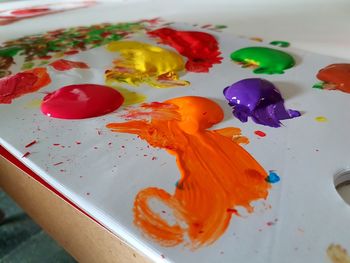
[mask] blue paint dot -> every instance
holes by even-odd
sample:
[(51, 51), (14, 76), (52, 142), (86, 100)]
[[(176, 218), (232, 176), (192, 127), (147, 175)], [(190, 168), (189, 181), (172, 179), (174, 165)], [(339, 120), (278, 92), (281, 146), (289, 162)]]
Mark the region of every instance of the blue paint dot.
[(270, 183), (276, 183), (280, 181), (280, 178), (275, 171), (269, 171), (269, 175), (267, 176), (265, 180)]

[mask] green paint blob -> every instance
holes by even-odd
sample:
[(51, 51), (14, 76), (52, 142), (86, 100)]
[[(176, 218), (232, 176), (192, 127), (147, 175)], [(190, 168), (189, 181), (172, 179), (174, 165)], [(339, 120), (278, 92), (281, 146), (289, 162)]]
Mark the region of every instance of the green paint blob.
[(246, 47), (248, 48), (243, 48), (231, 53), (230, 57), (234, 61), (240, 63), (244, 67), (248, 67), (252, 66), (256, 68), (252, 71), (257, 74), (283, 74), (285, 69), (289, 69), (295, 65), (295, 61), (293, 57), (287, 53), (279, 50), (265, 47)]
[(315, 84), (314, 83), (313, 88), (318, 89), (323, 89), (324, 87), (323, 88), (324, 83), (322, 82), (320, 82)]
[(290, 45), (290, 43), (289, 42), (276, 40), (277, 41), (273, 41), (269, 43), (272, 45), (282, 47), (289, 47)]

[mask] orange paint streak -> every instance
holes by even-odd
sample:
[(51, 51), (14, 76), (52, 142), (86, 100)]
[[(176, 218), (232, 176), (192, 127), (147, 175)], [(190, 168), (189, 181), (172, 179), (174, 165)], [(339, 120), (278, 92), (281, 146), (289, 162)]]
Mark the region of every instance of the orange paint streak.
[[(219, 105), (206, 98), (190, 96), (172, 99), (161, 103), (144, 104), (138, 109), (131, 110), (125, 117), (134, 119), (124, 123), (111, 123), (106, 126), (114, 132), (118, 132), (135, 134), (153, 146), (165, 149), (171, 154), (175, 156), (181, 177), (173, 194), (168, 193), (162, 189), (152, 187), (141, 190), (136, 196), (134, 204), (134, 222), (147, 236), (165, 246), (174, 246), (183, 242), (192, 249), (211, 244), (221, 237), (227, 228), (232, 216), (238, 215), (226, 212), (239, 206), (246, 208), (248, 212), (253, 212), (251, 202), (260, 199), (266, 199), (270, 185), (265, 180), (267, 174), (254, 158), (233, 140), (237, 136), (240, 142), (247, 143), (247, 140), (242, 137), (238, 128), (226, 128), (218, 130), (206, 130), (223, 120), (223, 112)], [(154, 212), (148, 203), (151, 199), (163, 203), (171, 210), (176, 223), (170, 224), (163, 218), (161, 213)]]

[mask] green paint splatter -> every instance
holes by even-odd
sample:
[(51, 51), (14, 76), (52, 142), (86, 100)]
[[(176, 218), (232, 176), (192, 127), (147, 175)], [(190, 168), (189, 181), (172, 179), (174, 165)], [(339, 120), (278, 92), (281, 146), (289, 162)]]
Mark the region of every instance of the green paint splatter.
[(225, 25), (216, 25), (215, 28), (218, 29), (224, 29), (228, 27)]
[(279, 50), (270, 48), (262, 47), (246, 47), (248, 48), (243, 48), (231, 53), (230, 57), (234, 61), (240, 63), (244, 67), (254, 67), (253, 72), (257, 74), (283, 74), (285, 69), (289, 69), (295, 65), (295, 61), (293, 57), (287, 53)]
[(24, 56), (24, 63), (19, 66), (23, 69), (33, 68), (33, 67), (46, 64), (56, 59), (57, 57), (76, 53), (87, 50), (107, 44), (110, 42), (122, 39), (134, 33), (145, 29), (148, 22), (146, 21), (131, 23), (123, 23), (113, 24), (107, 23), (83, 27), (82, 26), (65, 29), (60, 29), (40, 34), (28, 36), (8, 41), (0, 45), (0, 78), (11, 74), (10, 67), (15, 64), (14, 57), (18, 55)]
[(282, 47), (289, 47), (290, 45), (290, 43), (285, 41), (275, 40), (277, 41), (273, 41), (269, 43), (272, 45)]
[(323, 88), (324, 83), (322, 82), (320, 82), (315, 84), (314, 83), (313, 88), (318, 89), (323, 89), (324, 87)]

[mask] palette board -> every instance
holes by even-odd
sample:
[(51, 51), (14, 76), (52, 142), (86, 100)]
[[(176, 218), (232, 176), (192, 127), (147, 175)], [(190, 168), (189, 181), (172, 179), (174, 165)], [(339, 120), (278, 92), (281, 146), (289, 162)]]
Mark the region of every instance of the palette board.
[[(331, 64), (349, 62), (288, 47), (281, 47), (236, 36), (223, 32), (223, 26), (200, 26), (154, 19), (120, 24), (116, 22), (107, 25), (59, 31), (44, 35), (60, 39), (55, 48), (36, 54), (35, 41), (30, 43), (31, 49), (23, 48), (23, 40), (7, 45), (5, 51), (11, 52), (12, 64), (3, 71), (3, 79), (24, 70), (38, 79), (31, 81), (34, 92), (29, 92), (0, 105), (0, 143), (47, 182), (97, 221), (154, 261), (167, 262), (282, 262), (331, 262), (327, 255), (341, 251), (334, 243), (349, 249), (350, 237), (344, 229), (350, 219), (350, 209), (337, 193), (334, 184), (335, 175), (348, 168), (350, 143), (347, 139), (350, 128), (349, 94), (338, 90), (321, 89), (316, 76), (319, 70)], [(92, 112), (92, 118), (70, 117), (79, 104), (59, 104), (58, 109), (40, 107), (44, 99), (62, 87), (81, 84), (107, 85), (120, 92), (124, 99), (124, 103), (110, 110), (103, 102), (98, 104), (107, 114)], [(261, 105), (249, 113), (247, 123), (238, 119), (251, 105), (253, 96), (260, 104), (262, 99), (274, 105), (282, 100), (275, 100), (277, 95), (262, 95), (266, 90), (259, 85), (258, 95), (239, 91), (235, 102), (230, 106), (223, 93), (225, 88), (241, 80), (261, 77), (276, 86), (284, 100), (285, 110), (294, 109), (302, 116), (281, 117), (276, 126), (267, 124), (261, 114), (268, 112), (267, 118), (282, 116), (275, 106), (261, 111)], [(260, 47), (280, 51), (291, 56), (293, 61), (282, 68), (253, 72), (252, 66), (263, 65), (262, 51), (232, 53), (247, 47)], [(164, 37), (154, 33), (163, 28), (180, 32), (196, 32), (201, 36), (190, 34), (182, 37), (172, 31)], [(198, 53), (193, 55), (185, 46), (193, 41), (197, 43)], [(73, 48), (67, 44), (68, 35), (76, 39), (77, 45)], [(10, 79), (1, 89), (26, 78)], [(243, 55), (244, 67), (232, 61)], [(232, 111), (238, 112), (238, 105), (246, 106), (240, 114), (233, 116)], [(278, 56), (272, 67), (280, 64)], [(72, 89), (79, 95), (78, 85)], [(55, 114), (64, 114), (59, 118), (53, 118)], [(203, 46), (203, 34), (207, 37)]]

